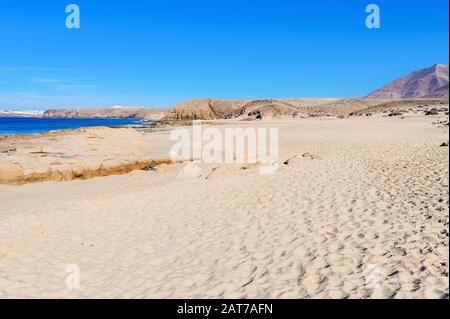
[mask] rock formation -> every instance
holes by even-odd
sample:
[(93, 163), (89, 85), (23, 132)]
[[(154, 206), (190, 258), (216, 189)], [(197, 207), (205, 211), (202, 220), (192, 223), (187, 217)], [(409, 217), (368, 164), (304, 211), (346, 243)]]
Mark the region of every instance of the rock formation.
[(184, 102), (178, 105), (168, 113), (168, 118), (180, 120), (198, 120), (225, 119), (238, 117), (243, 113), (245, 101), (230, 101), (215, 99), (200, 99)]
[(287, 118), (298, 117), (321, 116), (332, 116), (347, 115), (352, 112), (380, 102), (368, 101), (357, 99), (331, 98), (322, 98), (320, 99), (275, 99), (253, 100), (240, 100), (232, 101), (213, 99), (207, 99), (193, 100), (179, 104), (167, 113), (167, 119), (186, 120), (210, 120), (225, 119), (256, 120), (268, 118)]
[(6, 136), (0, 137), (0, 184), (21, 184), (45, 181), (62, 181), (128, 173), (133, 170), (157, 166), (163, 163), (171, 163), (168, 159), (159, 158), (154, 154), (144, 135), (130, 128), (115, 129), (103, 127), (92, 128), (27, 135)]

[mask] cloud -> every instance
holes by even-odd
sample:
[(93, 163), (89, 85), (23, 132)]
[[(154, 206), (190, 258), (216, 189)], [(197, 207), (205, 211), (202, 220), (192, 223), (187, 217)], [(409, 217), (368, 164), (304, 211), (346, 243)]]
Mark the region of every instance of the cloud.
[(55, 87), (63, 89), (69, 89), (86, 88), (101, 88), (104, 86), (96, 85), (86, 85), (80, 84), (82, 85), (76, 84), (59, 84), (55, 86)]
[(79, 71), (83, 71), (80, 69), (67, 68), (47, 67), (41, 67), (21, 66), (0, 66), (0, 71), (41, 71), (48, 72), (46, 71), (53, 72), (60, 72)]
[(32, 92), (16, 92), (15, 97), (27, 100), (52, 101), (58, 100), (67, 101), (77, 100), (78, 98), (67, 96), (47, 96), (36, 94)]
[(49, 78), (33, 78), (31, 81), (35, 83), (48, 85), (55, 89), (60, 90), (82, 89), (87, 88), (100, 88), (104, 87), (99, 85), (85, 84), (74, 84), (64, 80)]
[(56, 84), (64, 82), (63, 81), (56, 79), (37, 78), (33, 78), (32, 81), (36, 83), (52, 84)]

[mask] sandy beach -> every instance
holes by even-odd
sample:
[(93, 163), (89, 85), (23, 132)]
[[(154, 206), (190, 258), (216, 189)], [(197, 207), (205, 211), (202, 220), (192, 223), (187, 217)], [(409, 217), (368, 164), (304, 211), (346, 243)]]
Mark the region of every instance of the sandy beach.
[[(448, 140), (448, 126), (436, 124), (439, 118), (413, 114), (402, 118), (377, 116), (340, 119), (318, 118), (232, 122), (218, 126), (269, 128), (279, 128), (279, 169), (272, 175), (261, 175), (254, 166), (198, 164), (199, 174), (180, 174), (187, 164), (181, 163), (154, 170), (133, 170), (126, 174), (68, 181), (47, 181), (22, 185), (0, 185), (0, 298), (355, 298), (448, 298), (449, 147), (440, 145)], [(156, 147), (141, 155), (138, 141), (129, 147), (136, 156), (166, 157), (172, 144), (166, 131), (143, 135), (143, 142)], [(66, 286), (71, 264), (79, 268), (80, 286), (73, 289)]]

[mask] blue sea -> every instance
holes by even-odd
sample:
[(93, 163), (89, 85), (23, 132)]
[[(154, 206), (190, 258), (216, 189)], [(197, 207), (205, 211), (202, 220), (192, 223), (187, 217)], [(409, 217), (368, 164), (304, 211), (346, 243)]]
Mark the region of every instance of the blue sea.
[(65, 118), (61, 119), (57, 118), (35, 118), (13, 117), (0, 117), (0, 135), (11, 134), (22, 134), (39, 133), (57, 130), (70, 129), (75, 129), (83, 127), (102, 126), (112, 127), (115, 126), (125, 126), (129, 125), (140, 124), (142, 120), (136, 119), (75, 119)]

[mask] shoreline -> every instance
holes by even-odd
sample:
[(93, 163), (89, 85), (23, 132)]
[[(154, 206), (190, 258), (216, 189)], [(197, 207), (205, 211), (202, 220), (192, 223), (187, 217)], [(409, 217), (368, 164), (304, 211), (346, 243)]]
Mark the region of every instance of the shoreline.
[(99, 126), (112, 127), (129, 127), (143, 123), (141, 119), (101, 118), (57, 118), (35, 117), (0, 117), (0, 136), (11, 135), (18, 135), (37, 134), (49, 132), (54, 132), (68, 130), (74, 130), (83, 128)]

